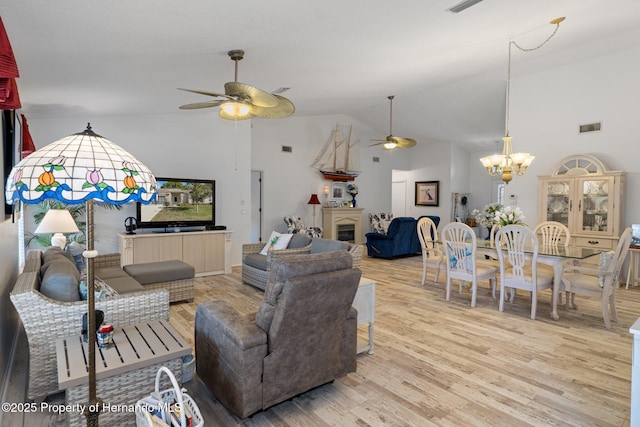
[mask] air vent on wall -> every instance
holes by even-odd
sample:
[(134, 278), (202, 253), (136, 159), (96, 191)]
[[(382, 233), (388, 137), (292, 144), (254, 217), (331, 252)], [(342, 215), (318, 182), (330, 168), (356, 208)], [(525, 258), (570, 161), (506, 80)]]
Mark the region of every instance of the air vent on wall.
[(601, 122), (597, 122), (595, 123), (594, 123), (579, 125), (579, 134), (597, 131), (601, 131), (602, 129), (602, 124)]
[(458, 13), (482, 1), (483, 0), (465, 0), (461, 2), (446, 10), (454, 13)]
[(282, 152), (292, 153), (292, 147), (290, 146), (282, 146)]
[(379, 157), (375, 157), (374, 155), (373, 160), (373, 162), (378, 163), (380, 162), (380, 158)]

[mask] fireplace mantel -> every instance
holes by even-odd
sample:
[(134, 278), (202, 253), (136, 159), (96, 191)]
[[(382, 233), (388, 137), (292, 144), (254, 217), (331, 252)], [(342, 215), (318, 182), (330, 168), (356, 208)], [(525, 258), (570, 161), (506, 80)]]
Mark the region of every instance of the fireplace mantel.
[[(363, 208), (322, 208), (323, 220), (324, 237), (329, 239), (350, 241), (357, 244), (362, 244), (363, 238), (361, 231), (361, 219)], [(343, 227), (353, 225), (353, 239), (345, 238), (345, 230), (339, 230)]]

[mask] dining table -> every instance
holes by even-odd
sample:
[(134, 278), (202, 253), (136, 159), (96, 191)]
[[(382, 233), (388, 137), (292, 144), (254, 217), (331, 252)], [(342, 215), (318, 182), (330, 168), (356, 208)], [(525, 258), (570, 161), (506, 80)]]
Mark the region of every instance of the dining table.
[[(564, 265), (572, 260), (580, 261), (600, 254), (604, 249), (568, 246), (546, 245), (538, 245), (538, 251), (537, 262), (543, 264), (551, 266), (554, 272), (552, 295), (552, 305), (551, 318), (558, 321), (559, 317), (557, 311), (557, 304), (561, 286), (561, 281)], [(476, 253), (489, 256), (496, 259), (498, 250), (506, 250), (505, 246), (500, 249), (500, 245), (488, 240), (477, 240), (476, 249)], [(532, 256), (533, 252), (533, 246), (527, 246), (524, 251), (527, 255)]]

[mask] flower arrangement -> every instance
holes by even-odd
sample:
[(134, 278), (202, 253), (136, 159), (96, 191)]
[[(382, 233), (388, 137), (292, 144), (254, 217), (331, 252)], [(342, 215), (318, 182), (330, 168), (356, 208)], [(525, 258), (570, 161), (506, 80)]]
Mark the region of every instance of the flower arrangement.
[(526, 225), (523, 221), (526, 217), (518, 206), (514, 210), (510, 207), (506, 207), (503, 211), (499, 210), (495, 212), (494, 223), (504, 226), (511, 224)]
[(496, 218), (496, 212), (500, 212), (503, 206), (497, 203), (493, 203), (485, 206), (481, 213), (478, 209), (474, 209), (470, 214), (474, 215), (477, 223), (485, 227), (490, 228), (496, 223), (495, 216)]
[(353, 197), (358, 194), (358, 186), (355, 184), (349, 183), (346, 188), (347, 192), (348, 193)]

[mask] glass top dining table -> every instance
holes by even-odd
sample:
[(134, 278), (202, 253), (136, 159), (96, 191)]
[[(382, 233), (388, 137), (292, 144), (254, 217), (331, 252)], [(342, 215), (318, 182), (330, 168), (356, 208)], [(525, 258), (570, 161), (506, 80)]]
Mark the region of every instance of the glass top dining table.
[[(554, 276), (552, 296), (552, 308), (551, 317), (555, 320), (559, 319), (557, 308), (558, 295), (560, 290), (562, 273), (564, 264), (570, 259), (581, 260), (600, 254), (603, 250), (595, 248), (586, 248), (569, 246), (569, 247), (550, 245), (539, 245), (538, 252), (537, 262), (552, 266), (554, 271)], [(490, 256), (497, 259), (497, 248), (494, 242), (486, 240), (477, 240), (476, 249), (477, 253)], [(525, 248), (525, 253), (533, 254), (533, 247)]]

